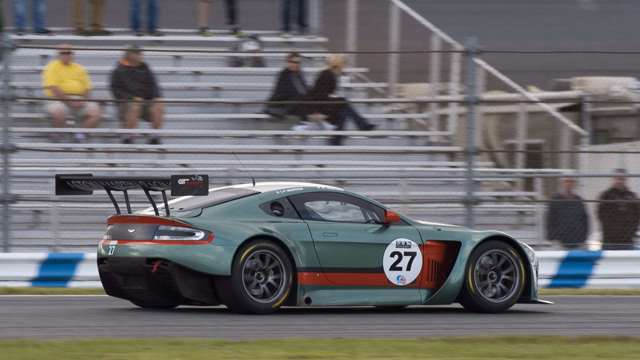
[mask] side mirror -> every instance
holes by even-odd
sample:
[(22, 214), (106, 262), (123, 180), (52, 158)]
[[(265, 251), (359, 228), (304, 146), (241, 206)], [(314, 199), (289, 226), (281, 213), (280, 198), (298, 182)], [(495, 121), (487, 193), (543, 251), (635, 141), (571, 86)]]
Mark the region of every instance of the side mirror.
[(403, 221), (402, 220), (400, 216), (395, 212), (389, 210), (385, 210), (383, 224), (387, 226), (393, 224), (399, 223)]

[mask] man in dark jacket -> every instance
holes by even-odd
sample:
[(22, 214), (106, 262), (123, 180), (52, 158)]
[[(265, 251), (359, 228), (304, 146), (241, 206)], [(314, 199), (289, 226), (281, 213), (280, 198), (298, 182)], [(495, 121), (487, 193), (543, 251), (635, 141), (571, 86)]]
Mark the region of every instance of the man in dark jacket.
[[(111, 90), (114, 98), (121, 101), (118, 105), (121, 121), (126, 129), (131, 129), (136, 128), (140, 118), (150, 122), (153, 129), (160, 129), (162, 125), (164, 113), (164, 109), (163, 104), (157, 101), (162, 96), (153, 72), (143, 60), (143, 56), (141, 50), (135, 46), (131, 46), (127, 50), (115, 69), (111, 75)], [(155, 145), (160, 144), (158, 137), (151, 137), (149, 143)], [(123, 143), (132, 143), (132, 136), (127, 136), (123, 139)]]
[[(603, 238), (603, 250), (630, 250), (634, 248), (633, 242), (638, 226), (640, 218), (640, 206), (637, 195), (626, 187), (626, 177), (622, 176), (614, 176), (612, 186), (601, 194), (599, 198), (601, 201), (598, 205), (598, 217), (601, 223)], [(627, 173), (624, 169), (618, 169), (614, 172), (621, 174)]]
[[(292, 52), (287, 57), (287, 66), (279, 74), (275, 86), (271, 95), (268, 101), (292, 101), (303, 100), (307, 93), (308, 87), (303, 73), (301, 70), (301, 64), (302, 58), (298, 52)], [(274, 116), (279, 117), (286, 115), (301, 115), (300, 106), (293, 105), (267, 105), (265, 112)]]
[(583, 246), (586, 241), (589, 231), (589, 220), (582, 197), (574, 193), (576, 180), (572, 178), (563, 178), (561, 181), (562, 190), (553, 196), (548, 206), (547, 217), (547, 236), (549, 240), (553, 240), (560, 241), (566, 249), (575, 249)]

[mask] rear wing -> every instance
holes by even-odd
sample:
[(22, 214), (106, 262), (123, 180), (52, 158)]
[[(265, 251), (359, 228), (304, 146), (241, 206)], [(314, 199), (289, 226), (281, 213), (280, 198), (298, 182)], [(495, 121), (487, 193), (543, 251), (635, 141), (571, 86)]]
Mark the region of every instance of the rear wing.
[(153, 208), (157, 216), (159, 216), (159, 210), (150, 192), (161, 192), (163, 200), (166, 216), (171, 216), (168, 204), (167, 191), (171, 190), (171, 196), (207, 196), (209, 188), (209, 175), (172, 175), (168, 177), (97, 177), (90, 174), (56, 174), (55, 179), (55, 194), (59, 196), (76, 195), (91, 195), (96, 190), (105, 190), (113, 204), (117, 214), (121, 214), (120, 208), (113, 194), (115, 190), (123, 193), (128, 214), (132, 213), (128, 190), (142, 189)]

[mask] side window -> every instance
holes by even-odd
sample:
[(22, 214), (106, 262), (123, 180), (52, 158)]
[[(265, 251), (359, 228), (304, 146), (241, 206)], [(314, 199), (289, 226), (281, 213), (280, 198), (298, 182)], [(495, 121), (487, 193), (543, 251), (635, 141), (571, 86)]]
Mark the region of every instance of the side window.
[(291, 204), (288, 198), (284, 198), (278, 199), (267, 202), (260, 205), (260, 208), (267, 214), (275, 217), (295, 219), (300, 219), (296, 211)]
[(361, 208), (356, 205), (334, 200), (318, 200), (316, 201), (309, 201), (304, 203), (304, 206), (313, 220), (343, 222), (366, 222), (366, 218)]
[(317, 221), (359, 223), (382, 223), (384, 210), (374, 205), (360, 199), (344, 194), (325, 192), (319, 192), (317, 193), (309, 193), (293, 196), (290, 198), (303, 219)]

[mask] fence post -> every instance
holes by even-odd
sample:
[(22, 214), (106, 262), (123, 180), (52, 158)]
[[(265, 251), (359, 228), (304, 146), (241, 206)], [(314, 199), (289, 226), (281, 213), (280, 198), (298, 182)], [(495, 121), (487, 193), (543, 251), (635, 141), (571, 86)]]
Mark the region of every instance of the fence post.
[(358, 0), (348, 0), (347, 5), (347, 22), (346, 27), (347, 31), (346, 36), (346, 49), (349, 53), (350, 62), (352, 66), (356, 66), (357, 61), (357, 57), (354, 51), (357, 51), (358, 31)]
[(401, 15), (399, 7), (392, 1), (390, 4), (390, 17), (389, 42), (388, 69), (388, 93), (390, 97), (395, 96), (397, 88), (399, 67), (399, 54), (397, 53), (400, 47), (401, 28), (400, 15)]
[(466, 147), (465, 149), (467, 166), (466, 177), (466, 195), (464, 200), (466, 212), (465, 221), (466, 219), (466, 226), (470, 228), (474, 226), (475, 222), (474, 215), (474, 206), (476, 203), (475, 194), (474, 173), (475, 161), (478, 151), (476, 141), (476, 113), (479, 100), (477, 88), (476, 66), (475, 61), (479, 51), (476, 38), (469, 38), (466, 42), (465, 52), (467, 69), (466, 74), (466, 85), (467, 93), (466, 100), (467, 108)]
[[(456, 96), (460, 94), (462, 81), (461, 77), (462, 59), (462, 53), (458, 52), (451, 53), (450, 71), (449, 75), (448, 94), (451, 96)], [(459, 103), (453, 102), (448, 104), (448, 118), (447, 122), (449, 131), (453, 133), (457, 133), (459, 117), (458, 115)], [(463, 51), (464, 49), (458, 46), (454, 46), (452, 50), (459, 51)]]
[(9, 71), (10, 63), (10, 55), (12, 47), (11, 41), (8, 32), (2, 30), (2, 60), (3, 64), (2, 77), (2, 99), (3, 115), (2, 142), (0, 145), (0, 151), (2, 152), (3, 166), (2, 180), (3, 186), (2, 199), (1, 197), (3, 210), (2, 215), (2, 248), (3, 252), (9, 252), (11, 249), (11, 219), (10, 204), (15, 200), (11, 193), (10, 184), (11, 179), (10, 172), (10, 155), (15, 150), (11, 141), (10, 130), (11, 124), (10, 103), (12, 99), (12, 95), (10, 85), (10, 75)]
[(587, 132), (587, 135), (583, 135), (580, 143), (584, 146), (593, 144), (593, 132), (591, 114), (591, 108), (590, 97), (587, 95), (582, 95), (581, 98), (581, 109), (580, 113), (581, 125), (583, 129)]
[[(429, 67), (430, 65), (429, 76), (430, 87), (429, 92), (433, 100), (439, 95), (441, 79), (441, 65), (442, 53), (438, 52), (442, 50), (442, 39), (436, 34), (432, 34), (430, 42), (430, 50), (434, 52), (430, 56)], [(439, 116), (438, 111), (440, 107), (438, 103), (432, 102), (434, 103), (429, 104), (429, 130), (439, 130)], [(449, 125), (446, 129), (449, 130)]]

